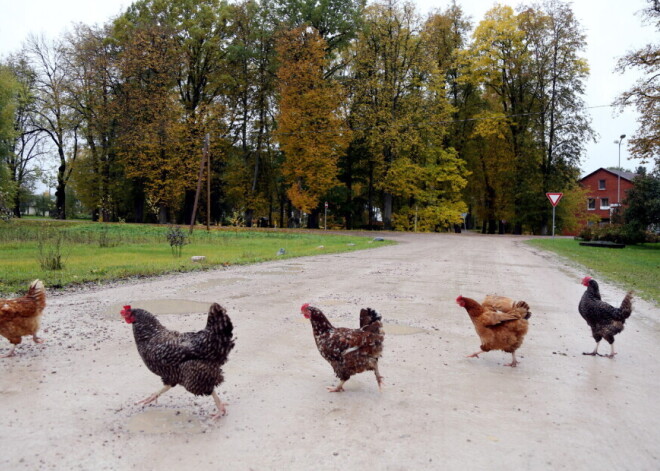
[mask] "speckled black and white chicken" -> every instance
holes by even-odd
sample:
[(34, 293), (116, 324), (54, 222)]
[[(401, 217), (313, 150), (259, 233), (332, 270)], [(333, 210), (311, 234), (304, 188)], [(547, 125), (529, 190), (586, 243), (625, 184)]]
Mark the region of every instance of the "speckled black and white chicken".
[(327, 387), (330, 392), (344, 392), (343, 385), (351, 376), (366, 371), (374, 371), (379, 388), (381, 387), (383, 378), (380, 374), (378, 368), (378, 362), (383, 350), (384, 334), (380, 315), (374, 310), (369, 308), (360, 310), (360, 329), (354, 329), (332, 326), (321, 310), (306, 303), (302, 306), (301, 311), (305, 318), (310, 319), (316, 344), (321, 355), (329, 362), (340, 381), (339, 385)]
[(226, 361), (229, 353), (234, 346), (233, 325), (224, 308), (215, 302), (210, 308), (205, 329), (197, 332), (180, 333), (165, 328), (154, 315), (143, 309), (133, 309), (129, 306), (125, 306), (121, 313), (127, 323), (132, 324), (134, 336), (139, 354), (150, 371), (161, 377), (165, 387), (137, 404), (147, 404), (156, 401), (158, 397), (173, 387), (180, 384), (189, 392), (196, 395), (212, 395), (219, 412), (212, 417), (218, 418), (226, 414), (226, 409), (215, 391), (215, 387), (222, 383), (224, 379), (221, 367)]

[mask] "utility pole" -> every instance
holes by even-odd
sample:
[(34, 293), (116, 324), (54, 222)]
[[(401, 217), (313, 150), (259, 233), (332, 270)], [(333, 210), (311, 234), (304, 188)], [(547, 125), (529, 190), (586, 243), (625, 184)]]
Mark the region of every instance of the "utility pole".
[[(198, 179), (195, 197), (191, 219), (189, 231), (191, 235), (193, 233), (194, 225), (196, 218), (197, 209), (199, 200), (199, 196), (201, 192), (202, 177), (203, 177), (205, 163), (209, 160), (208, 155), (208, 150), (210, 137), (208, 132), (205, 137), (203, 152), (202, 156), (200, 160), (200, 167), (198, 175)], [(210, 171), (209, 173), (209, 181), (210, 179)], [(207, 220), (207, 226), (208, 224), (208, 218)]]

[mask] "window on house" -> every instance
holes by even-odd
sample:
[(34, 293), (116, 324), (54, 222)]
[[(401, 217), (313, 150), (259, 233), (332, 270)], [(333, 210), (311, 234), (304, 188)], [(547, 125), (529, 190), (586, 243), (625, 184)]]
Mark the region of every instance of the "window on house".
[(610, 205), (609, 204), (609, 198), (601, 198), (600, 210), (601, 209), (609, 209)]
[(598, 185), (599, 190), (605, 190), (606, 188), (606, 181), (604, 179), (600, 179), (602, 180), (599, 180), (599, 187)]
[(595, 210), (596, 208), (596, 202), (595, 198), (588, 198), (588, 210)]

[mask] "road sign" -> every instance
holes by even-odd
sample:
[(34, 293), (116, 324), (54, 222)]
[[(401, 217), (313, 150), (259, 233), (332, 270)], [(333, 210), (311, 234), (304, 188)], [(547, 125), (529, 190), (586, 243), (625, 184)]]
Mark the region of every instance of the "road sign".
[(563, 195), (563, 193), (554, 193), (548, 192), (550, 193), (546, 193), (546, 195), (550, 201), (553, 207), (557, 206)]

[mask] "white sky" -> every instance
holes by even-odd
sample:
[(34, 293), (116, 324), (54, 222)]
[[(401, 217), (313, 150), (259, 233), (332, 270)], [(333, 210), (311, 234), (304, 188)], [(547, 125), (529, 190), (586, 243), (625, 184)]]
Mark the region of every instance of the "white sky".
[[(591, 74), (587, 84), (585, 102), (590, 107), (610, 104), (618, 94), (630, 87), (636, 77), (633, 72), (623, 76), (613, 73), (617, 58), (630, 50), (640, 48), (645, 44), (658, 41), (658, 35), (651, 26), (642, 26), (639, 13), (648, 3), (644, 0), (576, 0), (571, 3), (575, 14), (585, 31), (588, 45), (585, 54), (591, 69)], [(120, 13), (131, 4), (131, 0), (1, 0), (0, 14), (0, 56), (4, 56), (19, 49), (30, 33), (42, 34), (49, 38), (55, 38), (70, 28), (73, 23), (102, 24)], [(587, 153), (581, 166), (584, 175), (601, 167), (616, 166), (618, 162), (618, 145), (613, 142), (622, 134), (631, 135), (637, 127), (634, 109), (617, 115), (612, 108), (603, 107), (590, 110), (592, 125), (599, 136), (598, 142), (587, 145)], [(476, 25), (482, 19), (485, 12), (497, 3), (493, 0), (457, 0)], [(414, 0), (424, 15), (434, 8), (444, 9), (451, 0)], [(640, 162), (627, 160), (629, 155), (624, 141), (621, 147), (621, 164), (632, 171)], [(515, 0), (503, 0), (499, 3), (515, 6), (531, 1)]]

